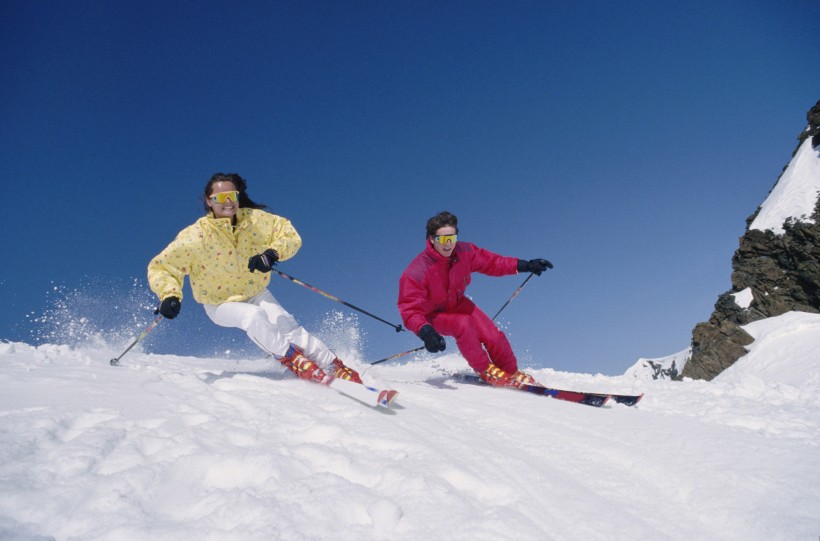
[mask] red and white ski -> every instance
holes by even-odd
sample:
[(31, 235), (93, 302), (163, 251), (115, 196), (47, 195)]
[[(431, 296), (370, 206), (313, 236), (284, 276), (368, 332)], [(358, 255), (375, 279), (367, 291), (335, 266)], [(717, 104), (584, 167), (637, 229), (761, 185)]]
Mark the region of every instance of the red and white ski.
[(337, 378), (330, 381), (327, 386), (340, 393), (360, 401), (370, 406), (377, 407), (389, 408), (398, 394), (398, 391), (386, 389), (379, 389), (347, 380)]

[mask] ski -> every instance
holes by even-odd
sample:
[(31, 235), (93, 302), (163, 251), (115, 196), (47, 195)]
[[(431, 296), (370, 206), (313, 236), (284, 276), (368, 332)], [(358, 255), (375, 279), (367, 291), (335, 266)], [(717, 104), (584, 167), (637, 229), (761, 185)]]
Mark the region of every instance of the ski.
[(549, 396), (561, 400), (573, 402), (596, 407), (602, 407), (611, 399), (610, 395), (593, 393), (580, 392), (549, 388), (536, 385), (523, 385), (517, 389), (535, 394)]
[[(323, 384), (339, 393), (357, 400), (369, 406), (375, 407), (390, 408), (398, 393), (398, 391), (390, 389), (380, 389), (342, 379), (332, 379), (330, 382)], [(121, 366), (113, 358), (110, 364), (112, 366)]]
[(610, 395), (610, 396), (614, 402), (627, 406), (634, 406), (644, 397), (644, 392), (639, 395), (634, 395), (614, 394)]
[(348, 396), (366, 404), (375, 407), (390, 408), (398, 393), (398, 391), (387, 389), (379, 389), (347, 380), (341, 379), (333, 379), (326, 385), (341, 394)]
[[(636, 395), (610, 394), (592, 393), (550, 388), (538, 385), (522, 385), (518, 390), (545, 396), (550, 396), (556, 399), (578, 403), (595, 407), (603, 407), (611, 398), (614, 402), (629, 406), (633, 406), (639, 402), (644, 394)], [(479, 376), (472, 374), (460, 374), (455, 377), (465, 382), (487, 385)]]

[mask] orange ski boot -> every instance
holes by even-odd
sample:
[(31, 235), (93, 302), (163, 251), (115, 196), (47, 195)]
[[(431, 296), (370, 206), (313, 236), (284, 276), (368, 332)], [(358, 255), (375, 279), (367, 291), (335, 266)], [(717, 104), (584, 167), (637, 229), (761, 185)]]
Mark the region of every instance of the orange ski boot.
[(329, 367), (329, 371), (334, 379), (341, 379), (350, 381), (361, 384), (363, 383), (358, 373), (344, 364), (339, 358), (335, 358)]
[(278, 360), (280, 363), (295, 374), (301, 379), (318, 383), (324, 383), (330, 379), (324, 371), (315, 363), (306, 357), (292, 346), (291, 346), (285, 356)]
[(508, 373), (491, 363), (484, 371), (479, 374), (480, 378), (491, 386), (502, 387), (507, 387), (512, 386), (511, 381), (511, 377)]
[(542, 387), (533, 377), (519, 370), (510, 376), (511, 386), (519, 388), (525, 385), (532, 385)]

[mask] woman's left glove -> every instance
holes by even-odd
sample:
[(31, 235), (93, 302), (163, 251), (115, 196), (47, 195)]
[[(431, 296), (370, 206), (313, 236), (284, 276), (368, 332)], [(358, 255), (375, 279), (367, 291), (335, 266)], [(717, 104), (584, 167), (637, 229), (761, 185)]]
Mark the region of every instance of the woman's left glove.
[(545, 270), (553, 268), (553, 265), (548, 260), (542, 259), (523, 260), (519, 259), (517, 265), (518, 272), (530, 272), (540, 276)]
[(259, 271), (265, 273), (270, 272), (273, 266), (275, 265), (279, 258), (278, 253), (272, 249), (268, 249), (264, 252), (253, 256), (249, 258), (248, 266), (249, 272)]

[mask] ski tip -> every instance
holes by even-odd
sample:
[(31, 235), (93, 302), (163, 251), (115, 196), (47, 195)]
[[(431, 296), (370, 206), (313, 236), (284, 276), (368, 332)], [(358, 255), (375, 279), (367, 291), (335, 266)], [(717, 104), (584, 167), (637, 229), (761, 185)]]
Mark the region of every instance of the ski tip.
[(388, 398), (388, 403), (390, 406), (398, 395), (398, 391), (393, 390), (389, 390), (387, 400)]
[(378, 405), (388, 408), (390, 407), (398, 394), (398, 391), (392, 390), (383, 390), (379, 392), (378, 401)]
[(639, 395), (631, 396), (615, 397), (615, 401), (621, 404), (628, 406), (633, 406), (639, 403), (644, 396), (644, 392)]

